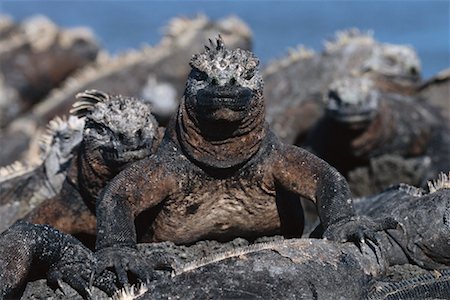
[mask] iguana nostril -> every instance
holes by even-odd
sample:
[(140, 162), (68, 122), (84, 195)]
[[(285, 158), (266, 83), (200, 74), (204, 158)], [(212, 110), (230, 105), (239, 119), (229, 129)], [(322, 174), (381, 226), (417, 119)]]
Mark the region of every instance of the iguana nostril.
[(217, 78), (213, 78), (211, 83), (213, 84), (211, 85), (218, 85), (219, 83), (219, 82)]
[(236, 80), (234, 77), (230, 79), (230, 85), (235, 85), (236, 84)]

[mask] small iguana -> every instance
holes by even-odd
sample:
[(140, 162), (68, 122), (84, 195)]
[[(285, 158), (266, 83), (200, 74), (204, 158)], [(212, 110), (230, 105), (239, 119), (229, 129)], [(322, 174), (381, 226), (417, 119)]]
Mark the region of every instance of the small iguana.
[(42, 142), (40, 143), (41, 153), (41, 160), (38, 164), (29, 166), (21, 162), (17, 162), (11, 165), (0, 169), (0, 233), (4, 230), (16, 220), (22, 217), (42, 202), (53, 197), (59, 193), (67, 174), (68, 168), (77, 146), (79, 145), (82, 139), (84, 124), (84, 119), (72, 116), (67, 119), (57, 117), (49, 123), (47, 133), (41, 137)]
[[(372, 79), (365, 77), (345, 77), (332, 82), (329, 89), (325, 114), (317, 123), (311, 131), (305, 145), (314, 153), (329, 163), (349, 179), (349, 173), (359, 167), (368, 167), (372, 159), (378, 158), (384, 155), (395, 155), (405, 159), (428, 157), (423, 163), (422, 178), (412, 182), (415, 178), (410, 178), (407, 183), (415, 185), (425, 184), (427, 180), (434, 178), (440, 173), (450, 170), (450, 128), (434, 107), (424, 101), (415, 97), (383, 92), (378, 88)], [(384, 182), (385, 186), (378, 187), (382, 190), (390, 185), (398, 183), (399, 178), (391, 178), (391, 182)], [(388, 164), (382, 171), (391, 173)], [(385, 175), (373, 174), (374, 177)], [(375, 186), (376, 178), (371, 183)]]

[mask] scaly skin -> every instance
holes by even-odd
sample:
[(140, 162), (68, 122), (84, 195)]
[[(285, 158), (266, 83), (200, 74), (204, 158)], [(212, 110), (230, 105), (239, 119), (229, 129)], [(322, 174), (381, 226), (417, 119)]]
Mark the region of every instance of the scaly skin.
[[(436, 109), (417, 98), (382, 92), (370, 78), (348, 77), (334, 81), (330, 86), (328, 96), (328, 101), (325, 115), (312, 130), (308, 138), (307, 144), (311, 151), (329, 163), (345, 176), (349, 177), (350, 173), (358, 167), (368, 167), (371, 161), (384, 155), (394, 155), (405, 159), (418, 158), (428, 156), (430, 162), (422, 167), (428, 171), (417, 181), (407, 180), (408, 184), (419, 185), (423, 184), (428, 180), (450, 169), (450, 163), (447, 159), (450, 155), (450, 137), (448, 124), (439, 115)], [(385, 186), (377, 187), (383, 189), (398, 182), (398, 178), (391, 178), (391, 182), (385, 182)], [(384, 174), (372, 174), (374, 178), (371, 186), (376, 186), (376, 177)], [(383, 171), (391, 174), (388, 164)]]
[(67, 176), (60, 193), (54, 197), (49, 199), (26, 216), (25, 220), (38, 224), (49, 224), (64, 232), (79, 235), (95, 235), (95, 202), (104, 186), (128, 164), (149, 156), (159, 143), (160, 135), (157, 125), (147, 105), (137, 100), (120, 96), (111, 96), (99, 91), (88, 91), (79, 95), (80, 100), (74, 110), (77, 115), (85, 116), (86, 123), (83, 133), (83, 140), (77, 150), (74, 157), (71, 161)]
[(37, 206), (44, 201), (57, 195), (60, 191), (67, 174), (71, 160), (73, 157), (77, 147), (80, 143), (83, 135), (84, 119), (72, 116), (67, 119), (62, 119), (58, 117), (51, 121), (48, 126), (48, 132), (41, 137), (41, 160), (39, 164), (31, 166), (18, 162), (10, 166), (0, 169), (0, 233), (8, 227), (15, 221), (24, 216)]
[[(141, 269), (147, 263), (136, 249), (137, 235), (133, 220), (143, 211), (149, 210), (154, 214), (149, 221), (153, 234), (152, 241), (166, 240), (181, 244), (206, 239), (228, 240), (238, 236), (250, 238), (279, 233), (289, 236), (301, 236), (303, 224), (299, 196), (305, 197), (316, 204), (322, 222), (327, 231), (324, 236), (334, 240), (360, 240), (366, 237), (373, 237), (373, 231), (392, 225), (383, 221), (381, 226), (369, 220), (356, 218), (352, 206), (350, 194), (346, 181), (338, 172), (323, 161), (303, 149), (281, 144), (264, 122), (264, 103), (262, 95), (262, 79), (257, 69), (258, 61), (251, 52), (240, 50), (227, 50), (219, 38), (216, 45), (211, 44), (205, 52), (194, 56), (190, 63), (192, 70), (188, 78), (185, 94), (177, 115), (169, 125), (160, 147), (152, 157), (132, 165), (119, 174), (106, 188), (97, 205), (97, 234), (96, 255), (99, 259), (98, 272), (111, 266), (116, 269), (121, 283), (127, 282), (126, 269), (144, 280), (150, 276), (151, 268)], [(135, 251), (130, 260), (131, 250)]]
[[(1, 290), (6, 294), (12, 288), (18, 285), (30, 270), (32, 260), (42, 252), (52, 253), (56, 258), (43, 263), (51, 264), (59, 262), (58, 268), (63, 268), (63, 274), (55, 275), (49, 272), (48, 276), (60, 278), (76, 288), (85, 296), (90, 274), (89, 270), (84, 270), (79, 278), (70, 276), (70, 269), (78, 274), (83, 266), (92, 268), (95, 259), (88, 250), (81, 246), (84, 259), (65, 253), (63, 248), (57, 248), (68, 239), (74, 240), (73, 237), (63, 237), (58, 230), (55, 239), (55, 246), (51, 244), (52, 237), (48, 237), (48, 242), (38, 242), (34, 243), (35, 237), (48, 231), (49, 226), (38, 226), (30, 223), (51, 225), (62, 232), (79, 236), (86, 245), (92, 242), (95, 235), (96, 220), (95, 215), (95, 201), (105, 185), (129, 163), (142, 159), (150, 155), (158, 145), (160, 137), (156, 121), (150, 112), (149, 106), (135, 99), (119, 96), (111, 96), (102, 92), (91, 90), (78, 95), (79, 101), (75, 104), (74, 113), (85, 118), (85, 124), (83, 134), (83, 139), (70, 163), (68, 172), (60, 192), (52, 198), (46, 200), (23, 219), (29, 223), (18, 222), (5, 232), (3, 238), (7, 249), (2, 249), (2, 262), (14, 269), (13, 264), (20, 271), (4, 274), (6, 284)], [(24, 236), (16, 245), (12, 244), (10, 240), (16, 233), (20, 236)], [(22, 253), (23, 258), (16, 260), (16, 252)], [(64, 257), (67, 265), (57, 257)], [(33, 235), (27, 234), (28, 229)]]
[[(401, 228), (377, 233), (378, 247), (368, 242), (359, 249), (353, 244), (311, 239), (294, 239), (255, 244), (226, 251), (215, 248), (218, 252), (204, 257), (204, 251), (189, 252), (199, 258), (185, 263), (184, 247), (178, 247), (168, 243), (161, 244), (160, 252), (172, 254), (175, 259), (172, 265), (172, 276), (159, 276), (145, 286), (150, 291), (139, 299), (148, 299), (176, 297), (188, 298), (240, 298), (248, 296), (266, 298), (313, 298), (337, 298), (354, 299), (384, 297), (391, 295), (408, 296), (418, 298), (445, 295), (450, 265), (448, 237), (450, 214), (450, 180), (443, 175), (438, 182), (432, 185), (429, 193), (411, 186), (403, 185), (388, 190), (376, 196), (361, 199), (354, 204), (358, 214), (367, 214), (377, 219), (389, 216), (401, 223)], [(68, 252), (58, 246), (63, 241), (69, 241), (70, 237), (60, 234), (52, 240), (57, 243), (34, 242), (35, 232), (43, 230), (46, 236), (49, 228), (38, 229), (37, 225), (17, 224), (0, 237), (1, 245), (17, 246), (9, 238), (14, 237), (21, 245), (19, 249), (29, 249), (38, 259), (43, 252), (50, 257), (59, 257)], [(93, 270), (92, 265), (86, 262), (93, 262), (92, 253), (80, 246), (78, 242), (72, 241), (65, 244), (76, 251), (73, 265), (70, 260), (58, 264), (59, 268), (67, 263), (62, 280), (76, 283), (74, 279), (84, 276)], [(110, 292), (116, 284), (109, 273), (98, 278), (95, 284)], [(23, 269), (16, 270), (17, 265), (7, 269), (12, 274), (22, 274), (21, 278), (14, 277), (17, 283), (23, 279)], [(398, 264), (413, 263), (432, 270), (418, 269), (410, 275), (411, 267)], [(82, 295), (86, 295), (85, 284), (82, 280), (73, 285)], [(386, 276), (391, 273), (390, 265), (403, 275), (395, 279)], [(148, 250), (155, 256), (152, 245), (139, 245), (142, 251)], [(70, 276), (70, 268), (79, 268), (75, 276)], [(0, 285), (0, 290), (9, 291), (8, 287)], [(92, 290), (94, 297), (98, 295)]]
[(324, 50), (320, 53), (316, 53), (303, 47), (268, 65), (264, 71), (265, 89), (265, 95), (267, 103), (267, 119), (276, 134), (284, 142), (291, 144), (302, 145), (308, 132), (324, 113), (325, 104), (321, 100), (322, 95), (326, 94), (329, 86), (333, 81), (343, 77), (354, 76), (370, 78), (376, 82), (376, 86), (382, 91), (406, 95), (413, 94), (420, 83), (420, 61), (414, 49), (409, 46), (403, 45), (384, 44), (377, 41), (369, 34), (360, 32), (354, 29), (336, 33), (336, 37), (332, 40), (325, 43)]

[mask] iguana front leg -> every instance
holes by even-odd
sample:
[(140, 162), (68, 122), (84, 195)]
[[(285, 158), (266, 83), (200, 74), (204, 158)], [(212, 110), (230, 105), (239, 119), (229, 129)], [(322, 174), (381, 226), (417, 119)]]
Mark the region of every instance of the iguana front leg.
[(141, 281), (148, 281), (152, 275), (152, 263), (138, 252), (136, 245), (137, 239), (134, 221), (135, 217), (141, 212), (156, 205), (166, 198), (170, 190), (174, 189), (176, 182), (164, 166), (154, 155), (148, 159), (135, 163), (116, 176), (105, 189), (97, 203), (96, 213), (97, 217), (97, 233), (96, 254), (98, 265), (96, 273), (100, 273), (107, 268), (114, 268), (122, 285), (128, 283), (127, 272), (134, 273)]
[(345, 179), (339, 172), (324, 161), (312, 154), (298, 147), (280, 144), (280, 150), (273, 160), (272, 164), (274, 175), (274, 179), (285, 189), (313, 201), (316, 205), (322, 225), (325, 228), (324, 237), (331, 240), (346, 241), (352, 241), (358, 243), (367, 238), (376, 242), (374, 232), (386, 229), (396, 228), (397, 223), (390, 218), (376, 221), (370, 219), (356, 216), (352, 203), (351, 194), (347, 183)]
[[(50, 285), (59, 286), (61, 282), (65, 282), (77, 291), (85, 298), (90, 298), (90, 294), (89, 284), (92, 271), (96, 261), (92, 252), (77, 240), (71, 236), (63, 233), (47, 225), (39, 225), (33, 224), (23, 221), (18, 221), (7, 230), (0, 235), (0, 299), (6, 296), (25, 283), (25, 280), (32, 267), (32, 263), (39, 262), (50, 267), (47, 276)], [(114, 275), (110, 273), (104, 273), (92, 283), (100, 288), (109, 294), (112, 294), (116, 288)]]

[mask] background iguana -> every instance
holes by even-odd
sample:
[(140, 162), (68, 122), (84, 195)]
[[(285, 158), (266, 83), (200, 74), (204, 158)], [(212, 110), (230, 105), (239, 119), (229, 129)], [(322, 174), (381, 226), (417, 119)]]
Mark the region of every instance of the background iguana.
[(386, 92), (394, 92), (402, 95), (414, 93), (415, 89), (420, 83), (421, 63), (414, 49), (405, 45), (386, 44), (376, 41), (370, 33), (361, 32), (355, 29), (337, 32), (334, 39), (325, 42), (324, 49), (320, 54), (301, 46), (293, 50), (287, 55), (271, 63), (264, 69), (265, 89), (265, 97), (267, 101), (267, 120), (281, 140), (288, 143), (300, 145), (304, 140), (308, 132), (317, 121), (323, 115), (325, 106), (322, 100), (322, 95), (327, 94), (329, 85), (333, 81), (343, 77), (354, 76), (362, 76), (371, 78), (379, 90)]
[[(305, 144), (311, 151), (329, 163), (350, 180), (355, 196), (367, 195), (367, 191), (374, 193), (379, 192), (389, 186), (401, 182), (419, 186), (423, 185), (430, 179), (434, 178), (441, 172), (445, 172), (450, 169), (450, 130), (449, 123), (439, 114), (439, 110), (421, 99), (383, 91), (378, 88), (373, 80), (366, 77), (346, 77), (336, 80), (331, 83), (327, 97), (327, 105), (324, 115), (311, 130)], [(358, 177), (364, 177), (362, 168), (367, 170), (367, 183)]]
[(36, 164), (30, 165), (26, 163), (18, 162), (6, 167), (0, 169), (0, 233), (4, 230), (16, 220), (22, 217), (42, 202), (58, 194), (66, 177), (68, 169), (77, 147), (80, 143), (82, 139), (84, 124), (84, 119), (72, 116), (67, 119), (57, 117), (49, 123), (47, 133), (42, 137), (41, 148), (41, 161)]

